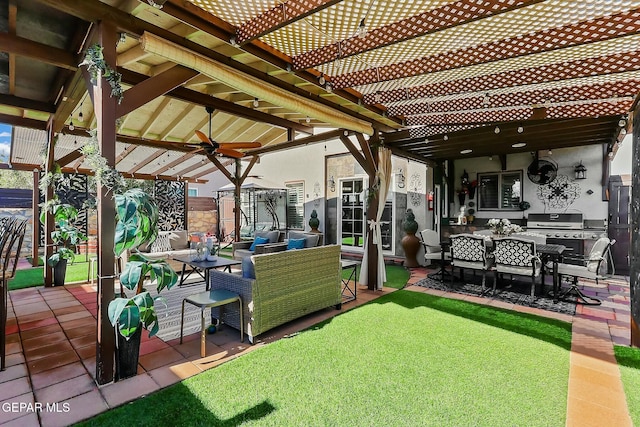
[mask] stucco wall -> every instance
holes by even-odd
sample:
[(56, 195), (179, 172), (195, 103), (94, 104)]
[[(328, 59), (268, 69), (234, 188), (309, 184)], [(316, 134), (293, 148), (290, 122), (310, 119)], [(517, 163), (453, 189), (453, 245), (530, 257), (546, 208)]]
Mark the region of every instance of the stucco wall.
[[(531, 182), (526, 175), (526, 171), (533, 158), (532, 153), (520, 153), (507, 156), (507, 171), (523, 171), (523, 199), (531, 204), (531, 208), (525, 212), (525, 216), (529, 213), (582, 213), (585, 219), (602, 219), (607, 217), (608, 202), (602, 197), (603, 148), (599, 144), (577, 148), (555, 149), (550, 156), (545, 152), (539, 152), (540, 159), (545, 159), (549, 157), (558, 164), (558, 176), (565, 175), (568, 179), (569, 185), (577, 186), (577, 198), (567, 203), (566, 207), (552, 207), (538, 196), (538, 185)], [(460, 177), (465, 169), (469, 175), (470, 181), (476, 179), (479, 172), (499, 172), (501, 167), (499, 157), (494, 155), (491, 161), (488, 157), (459, 160), (454, 163), (454, 183), (459, 187)], [(497, 216), (509, 218), (522, 218), (522, 211), (496, 211), (486, 210), (480, 211), (476, 209), (476, 218), (489, 218)], [(587, 169), (587, 179), (581, 180), (575, 180), (574, 168), (581, 161)], [(460, 205), (455, 197), (451, 207), (451, 217), (458, 213)], [(477, 193), (474, 200), (477, 204)]]

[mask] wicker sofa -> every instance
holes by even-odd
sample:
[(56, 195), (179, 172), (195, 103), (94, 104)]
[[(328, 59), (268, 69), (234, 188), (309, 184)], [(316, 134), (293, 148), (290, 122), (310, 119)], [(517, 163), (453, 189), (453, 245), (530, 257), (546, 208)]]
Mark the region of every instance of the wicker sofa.
[[(255, 272), (255, 279), (244, 278), (240, 276), (211, 269), (210, 278), (211, 290), (226, 289), (241, 295), (244, 311), (245, 330), (252, 344), (255, 337), (273, 328), (310, 313), (332, 306), (340, 310), (342, 301), (341, 292), (341, 278), (340, 247), (336, 245), (325, 246), (257, 255), (251, 257)], [(223, 310), (212, 308), (212, 318), (218, 318), (222, 312), (222, 322), (239, 330), (239, 315), (237, 306), (229, 305)]]

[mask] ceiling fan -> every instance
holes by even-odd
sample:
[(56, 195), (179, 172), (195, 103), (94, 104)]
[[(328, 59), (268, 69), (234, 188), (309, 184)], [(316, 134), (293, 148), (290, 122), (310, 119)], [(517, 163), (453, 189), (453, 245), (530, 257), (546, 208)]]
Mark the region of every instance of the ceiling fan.
[(234, 158), (243, 158), (245, 154), (237, 149), (244, 149), (257, 148), (261, 147), (261, 142), (244, 142), (222, 143), (215, 141), (211, 138), (212, 114), (214, 110), (212, 107), (206, 106), (206, 110), (209, 115), (209, 137), (199, 130), (195, 130), (195, 133), (201, 142), (197, 145), (200, 147), (191, 153), (203, 151), (209, 155), (218, 154), (222, 156)]

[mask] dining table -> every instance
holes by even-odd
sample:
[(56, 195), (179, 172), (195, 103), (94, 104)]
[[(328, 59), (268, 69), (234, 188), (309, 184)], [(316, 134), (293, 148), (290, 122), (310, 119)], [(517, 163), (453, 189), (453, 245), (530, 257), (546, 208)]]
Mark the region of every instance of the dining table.
[(548, 261), (552, 262), (553, 292), (553, 297), (554, 303), (557, 303), (559, 299), (560, 281), (558, 273), (558, 264), (562, 259), (563, 254), (571, 250), (572, 249), (560, 244), (536, 244), (536, 250), (541, 256), (544, 265)]

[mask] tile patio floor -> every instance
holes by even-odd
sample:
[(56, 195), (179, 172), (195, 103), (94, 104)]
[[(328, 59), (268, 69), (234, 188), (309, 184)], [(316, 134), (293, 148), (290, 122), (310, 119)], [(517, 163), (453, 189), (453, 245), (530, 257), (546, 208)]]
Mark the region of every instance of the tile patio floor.
[[(65, 426), (92, 416), (175, 383), (340, 313), (333, 309), (326, 309), (275, 329), (261, 337), (261, 342), (252, 346), (238, 341), (237, 331), (227, 328), (207, 337), (207, 358), (199, 357), (199, 334), (191, 334), (181, 346), (178, 339), (166, 342), (156, 337), (149, 339), (144, 333), (140, 351), (139, 375), (133, 378), (99, 387), (94, 381), (95, 371), (96, 334), (95, 319), (97, 308), (95, 286), (85, 284), (53, 288), (32, 288), (10, 292), (7, 358), (7, 370), (0, 373), (0, 426)], [(432, 290), (412, 285), (430, 272), (423, 267), (412, 270), (407, 290), (454, 298), (562, 319), (573, 323), (573, 339), (570, 360), (569, 388), (567, 406), (567, 426), (632, 426), (613, 350), (613, 344), (630, 345), (630, 308), (628, 283), (622, 278), (599, 283), (584, 283), (584, 292), (603, 299), (603, 305), (595, 307), (578, 306), (575, 317), (496, 302), (488, 299)], [(358, 300), (343, 304), (343, 312), (394, 290), (385, 288), (382, 292), (374, 292), (358, 285)], [(44, 404), (58, 402), (57, 408), (37, 412), (20, 409), (20, 403), (31, 404), (36, 402)]]

